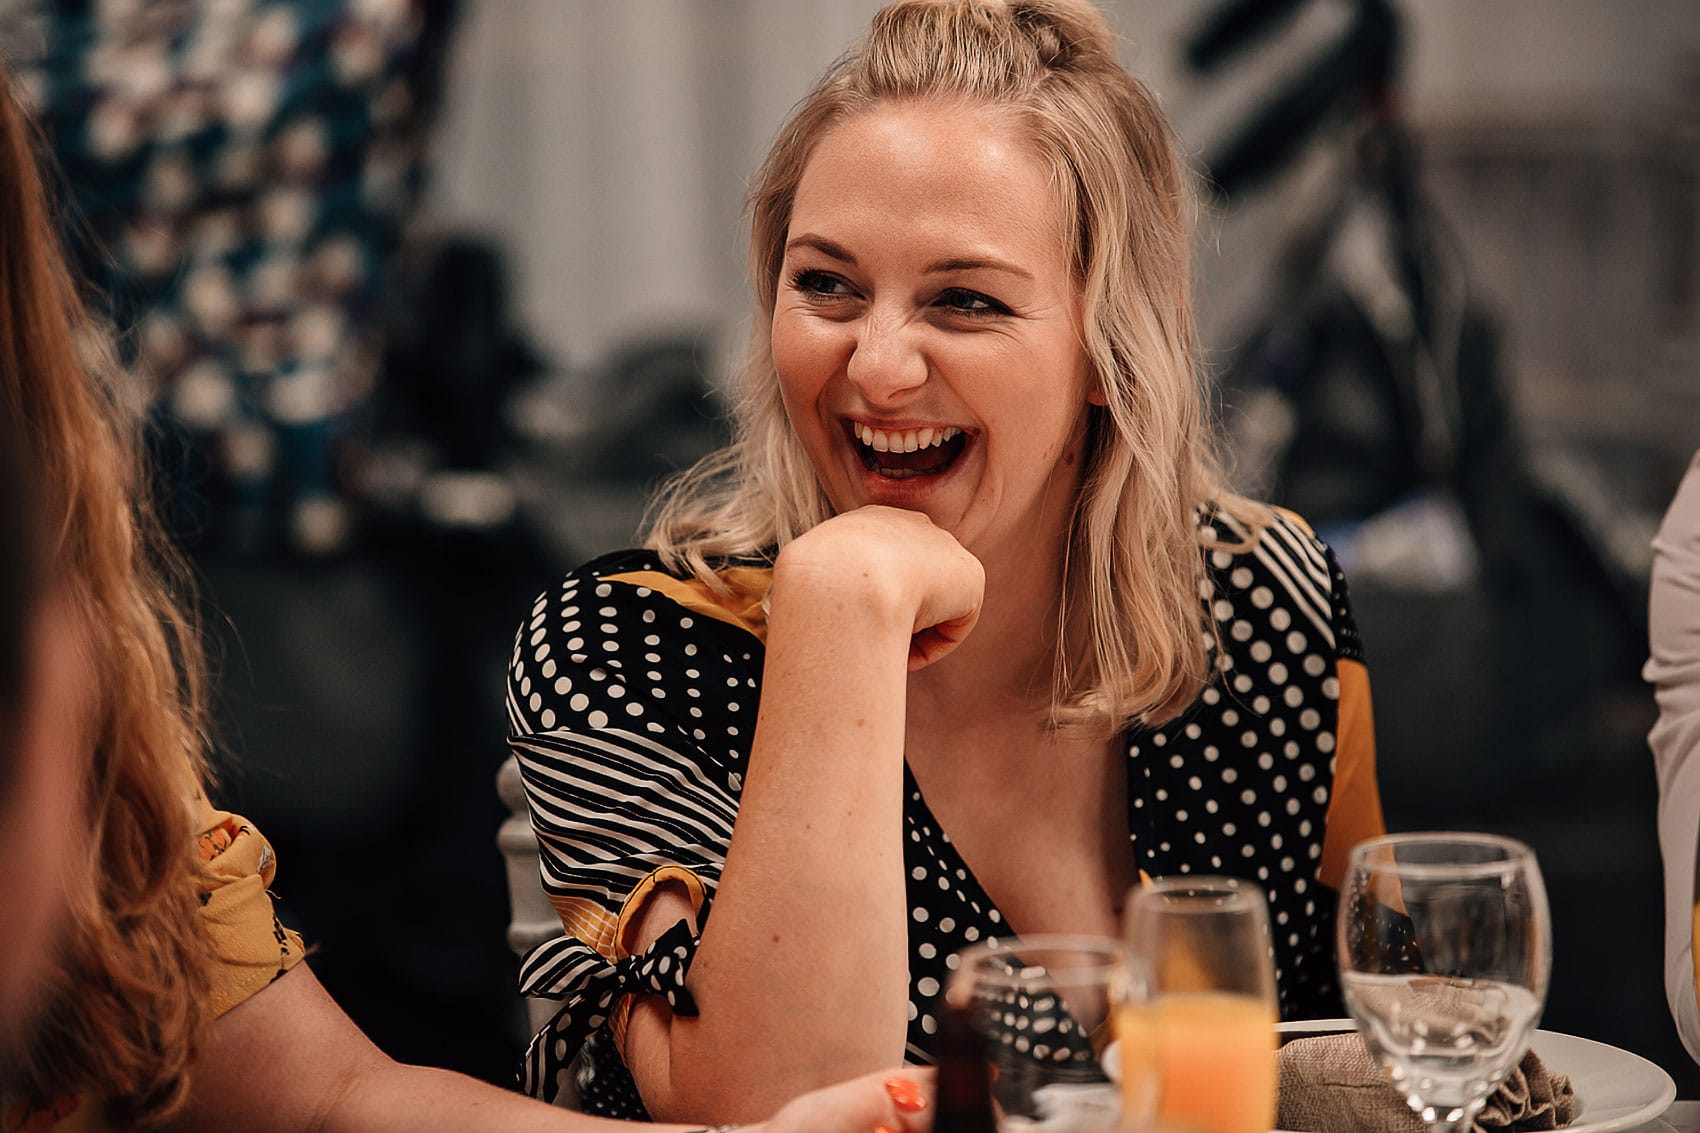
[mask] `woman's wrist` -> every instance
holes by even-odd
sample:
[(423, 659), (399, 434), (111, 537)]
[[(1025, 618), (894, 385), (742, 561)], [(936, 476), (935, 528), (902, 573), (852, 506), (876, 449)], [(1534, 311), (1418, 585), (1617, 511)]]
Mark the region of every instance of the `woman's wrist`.
[(906, 657), (917, 614), (912, 601), (878, 571), (858, 569), (851, 571), (828, 567), (817, 559), (781, 563), (776, 566), (768, 601), (769, 654), (773, 653), (775, 636), (786, 642), (796, 638), (808, 653), (819, 651), (839, 656), (847, 649), (869, 649), (900, 664)]
[(908, 540), (894, 540), (893, 533), (860, 522), (861, 516), (837, 516), (786, 545), (775, 561), (770, 598), (773, 607), (804, 607), (814, 619), (842, 620), (851, 632), (888, 631), (901, 635), (905, 642), (915, 630), (915, 621), (925, 583), (918, 583), (912, 572), (915, 555), (924, 548), (908, 547)]

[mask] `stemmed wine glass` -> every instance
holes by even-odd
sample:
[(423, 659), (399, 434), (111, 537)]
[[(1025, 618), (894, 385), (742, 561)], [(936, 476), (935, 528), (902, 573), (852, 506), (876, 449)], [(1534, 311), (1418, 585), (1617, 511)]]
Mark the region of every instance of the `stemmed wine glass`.
[(1549, 913), (1543, 881), (1532, 850), (1514, 839), (1468, 832), (1390, 835), (1362, 843), (1352, 850), (1340, 899), (1338, 955), (1346, 1004), (1367, 1044), (1396, 1087), (1431, 1130), (1466, 1130), (1490, 1094), (1521, 1060), (1544, 1004), (1550, 963)]

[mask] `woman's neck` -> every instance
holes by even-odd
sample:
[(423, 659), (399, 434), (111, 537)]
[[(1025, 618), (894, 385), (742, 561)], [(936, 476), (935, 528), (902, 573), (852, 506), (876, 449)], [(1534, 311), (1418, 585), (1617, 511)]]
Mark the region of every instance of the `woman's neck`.
[(918, 713), (949, 719), (989, 713), (1002, 718), (1034, 715), (1048, 720), (1051, 707), (1063, 577), (1061, 550), (1052, 560), (1037, 565), (1030, 553), (1017, 563), (989, 556), (982, 561), (986, 571), (985, 598), (976, 627), (955, 651), (937, 663), (910, 676), (908, 711), (912, 719)]

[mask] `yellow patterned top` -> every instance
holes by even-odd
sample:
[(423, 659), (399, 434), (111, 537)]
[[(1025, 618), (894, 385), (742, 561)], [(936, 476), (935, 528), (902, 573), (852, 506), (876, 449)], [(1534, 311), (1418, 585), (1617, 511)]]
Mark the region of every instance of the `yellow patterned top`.
[[(201, 917), (214, 955), (210, 1008), (217, 1017), (277, 979), (302, 959), (305, 950), (300, 936), (282, 925), (275, 913), (269, 889), (276, 872), (276, 857), (270, 844), (246, 819), (214, 808), (202, 795), (195, 800), (199, 809), (197, 851), (203, 866)], [(103, 1133), (112, 1129), (96, 1099), (71, 1097), (58, 1099), (46, 1109), (29, 1109), (0, 1092), (0, 1129), (7, 1133)]]

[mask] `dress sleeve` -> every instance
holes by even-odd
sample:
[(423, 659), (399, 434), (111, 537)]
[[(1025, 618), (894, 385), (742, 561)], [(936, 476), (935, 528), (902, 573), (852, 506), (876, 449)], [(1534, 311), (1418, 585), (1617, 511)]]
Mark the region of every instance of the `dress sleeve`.
[(270, 984), (301, 960), (305, 951), (299, 935), (281, 925), (268, 891), (276, 872), (276, 857), (269, 842), (244, 818), (214, 809), (204, 797), (197, 797), (198, 825), (197, 852), (202, 865), (201, 918), (213, 950), (212, 1011), (219, 1016)]
[(1700, 1016), (1694, 936), (1700, 925), (1700, 907), (1696, 903), (1696, 862), (1700, 832), (1700, 452), (1696, 454), (1655, 539), (1649, 612), (1650, 654), (1643, 676), (1654, 685), (1659, 714), (1649, 737), (1659, 786), (1658, 827), (1664, 866), (1666, 918), (1665, 979), (1667, 999), (1682, 1040), (1692, 1056), (1700, 1061)]
[(1319, 868), (1319, 881), (1338, 891), (1352, 846), (1386, 832), (1376, 773), (1376, 752), (1369, 676), (1351, 605), (1345, 576), (1331, 549), (1326, 552), (1332, 583), (1332, 612), (1336, 643), (1337, 710), (1335, 767), (1322, 856)]
[(519, 767), (538, 841), (543, 889), (562, 920), (563, 934), (536, 947), (521, 964), (522, 993), (563, 1000), (562, 1009), (528, 1052), (522, 1073), (527, 1092), (553, 1101), (559, 1071), (591, 1033), (608, 1023), (620, 1043), (628, 994), (663, 994), (677, 1015), (696, 1014), (683, 981), (695, 948), (695, 932), (683, 921), (634, 956), (626, 931), (658, 884), (677, 881), (690, 896), (701, 926), (725, 861), (756, 716), (761, 650), (760, 640), (732, 621), (684, 604), (628, 562), (621, 573), (590, 565), (538, 599), (517, 638), (508, 680), (509, 742)]

